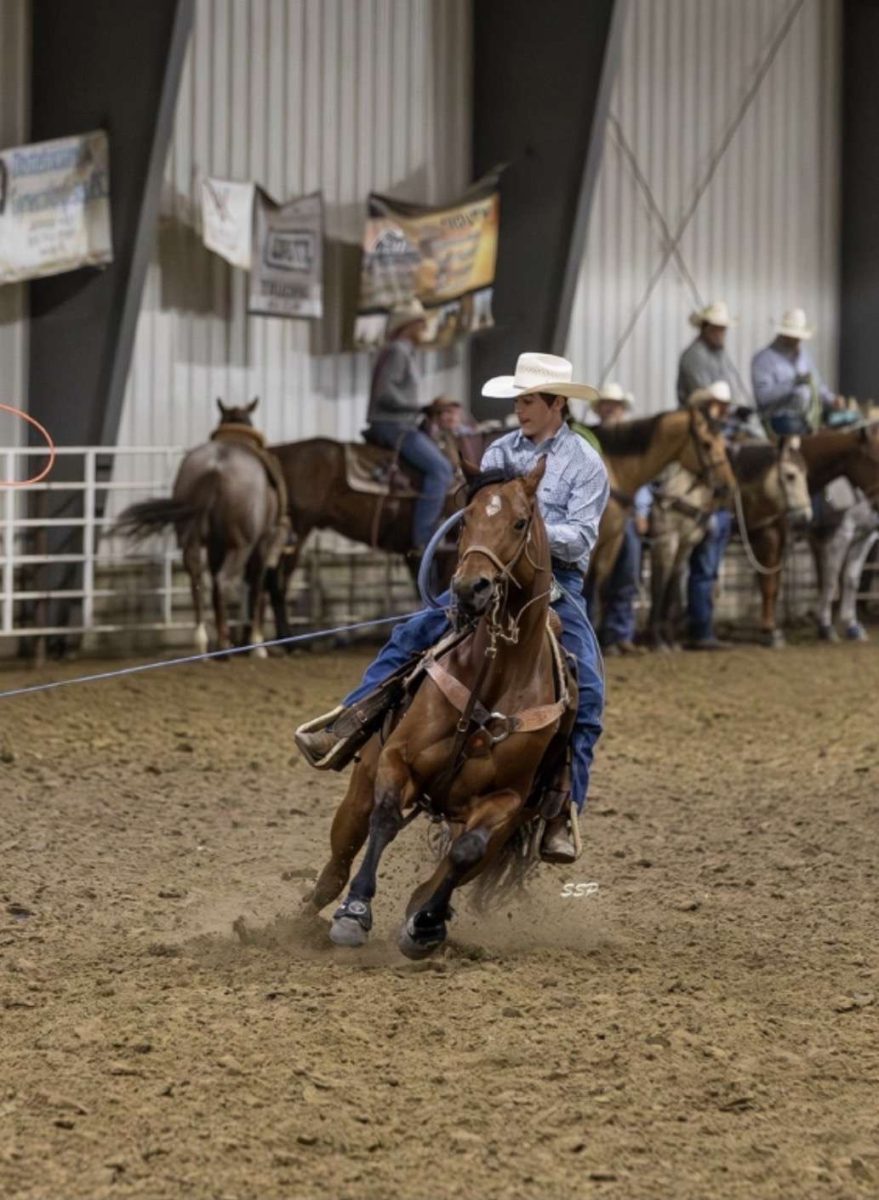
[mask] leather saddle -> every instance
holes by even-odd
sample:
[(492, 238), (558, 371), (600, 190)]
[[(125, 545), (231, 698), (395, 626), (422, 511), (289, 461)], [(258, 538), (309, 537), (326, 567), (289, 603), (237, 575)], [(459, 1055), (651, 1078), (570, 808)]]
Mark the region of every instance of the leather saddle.
[(353, 491), (375, 495), (415, 499), (421, 492), (421, 474), (402, 462), (393, 451), (381, 445), (369, 442), (365, 444), (344, 443), (346, 475), (346, 482)]

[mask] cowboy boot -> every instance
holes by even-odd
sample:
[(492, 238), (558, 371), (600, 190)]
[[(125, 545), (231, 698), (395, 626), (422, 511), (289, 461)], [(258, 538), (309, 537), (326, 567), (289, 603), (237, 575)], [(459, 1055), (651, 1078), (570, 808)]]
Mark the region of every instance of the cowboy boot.
[(542, 861), (569, 866), (577, 860), (578, 852), (568, 820), (576, 820), (575, 814), (565, 811), (546, 822), (541, 842), (539, 854)]

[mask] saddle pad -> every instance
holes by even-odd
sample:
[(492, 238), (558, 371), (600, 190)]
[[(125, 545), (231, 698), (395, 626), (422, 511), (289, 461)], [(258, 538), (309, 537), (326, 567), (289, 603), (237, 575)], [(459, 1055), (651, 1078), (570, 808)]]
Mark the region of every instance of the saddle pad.
[[(399, 466), (394, 469), (394, 457), (391, 452), (380, 447), (350, 443), (344, 443), (346, 482), (351, 490), (374, 495), (414, 498), (419, 494), (407, 472)], [(403, 479), (407, 481), (405, 485), (401, 484)]]

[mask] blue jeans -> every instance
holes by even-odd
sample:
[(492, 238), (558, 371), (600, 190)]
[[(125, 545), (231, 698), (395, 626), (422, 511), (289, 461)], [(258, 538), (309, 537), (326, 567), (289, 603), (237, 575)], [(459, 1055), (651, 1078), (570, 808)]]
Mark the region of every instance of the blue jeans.
[(415, 504), (413, 524), (413, 545), (422, 549), (429, 541), (439, 521), (446, 495), (451, 485), (454, 475), (452, 466), (434, 441), (423, 431), (416, 429), (408, 429), (392, 421), (377, 421), (370, 424), (370, 431), (376, 441), (391, 449), (398, 450), (400, 457), (423, 475), (421, 494)]
[[(562, 643), (566, 651), (574, 656), (578, 665), (578, 708), (571, 739), (572, 753), (572, 796), (578, 811), (582, 811), (587, 796), (589, 776), (595, 746), (602, 731), (601, 719), (604, 699), (604, 683), (599, 648), (581, 597), (582, 579), (579, 571), (558, 571), (554, 575), (566, 593), (553, 606), (563, 624)], [(348, 706), (363, 698), (414, 656), (430, 648), (449, 630), (449, 624), (444, 609), (423, 610), (395, 627), (388, 641), (366, 671), (361, 684), (344, 699), (343, 704)], [(449, 593), (439, 598), (443, 605), (449, 603)]]
[(688, 620), (690, 637), (695, 640), (711, 639), (714, 635), (713, 626), (714, 589), (719, 573), (720, 565), (732, 530), (732, 513), (722, 508), (713, 515), (711, 527), (703, 540), (692, 551), (689, 563), (688, 596)]
[(600, 644), (604, 647), (620, 642), (633, 642), (635, 633), (635, 601), (637, 597), (640, 574), (642, 547), (641, 539), (635, 527), (634, 520), (630, 519), (626, 522), (623, 540), (614, 566), (605, 586), (601, 612), (601, 621), (598, 631)]

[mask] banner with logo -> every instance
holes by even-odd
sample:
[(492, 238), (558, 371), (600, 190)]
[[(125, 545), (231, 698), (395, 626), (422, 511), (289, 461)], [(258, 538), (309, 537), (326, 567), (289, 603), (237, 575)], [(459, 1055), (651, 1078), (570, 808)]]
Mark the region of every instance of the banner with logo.
[(208, 178), (202, 181), (202, 206), (203, 240), (206, 247), (236, 266), (246, 270), (251, 268), (253, 232), (253, 216), (256, 188), (254, 184)]
[(454, 204), (438, 208), (405, 203), (374, 194), (369, 197), (368, 216), (363, 240), (360, 292), (354, 336), (355, 346), (381, 345), (390, 308), (417, 295), (429, 313), (426, 342), (443, 347), (458, 337), (493, 325), (491, 304), (497, 253), (500, 208), (496, 174), (482, 180)]
[(107, 265), (113, 260), (109, 198), (109, 154), (107, 136), (101, 131), (0, 151), (0, 284), (57, 274), (82, 267)]
[(248, 312), (254, 314), (294, 317), (320, 318), (323, 314), (323, 200), (320, 192), (279, 204), (257, 188), (255, 203), (253, 244)]

